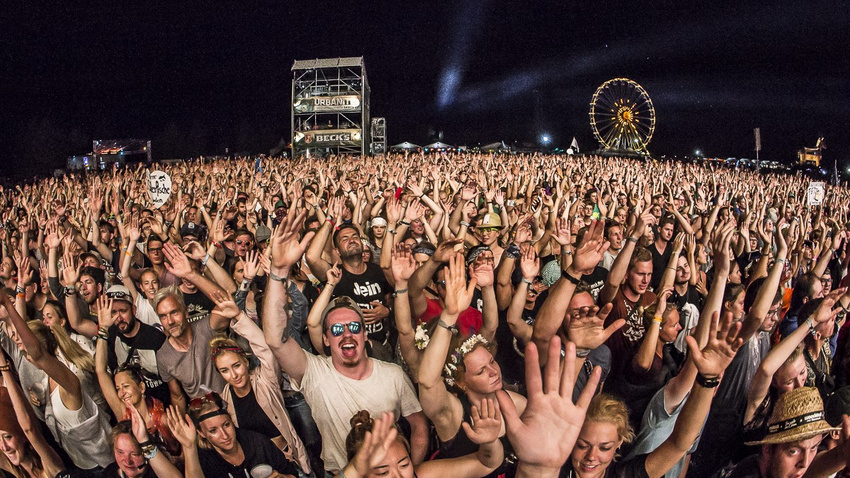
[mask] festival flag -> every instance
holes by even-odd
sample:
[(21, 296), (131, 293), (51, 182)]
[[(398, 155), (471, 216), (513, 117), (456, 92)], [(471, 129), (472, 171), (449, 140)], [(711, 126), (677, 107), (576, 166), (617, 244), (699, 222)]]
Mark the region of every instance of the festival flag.
[(255, 173), (263, 174), (263, 171), (261, 163), (261, 157), (258, 156), (255, 161)]
[(572, 149), (574, 153), (579, 153), (579, 147), (577, 141), (575, 137), (573, 137), (570, 147), (570, 149)]

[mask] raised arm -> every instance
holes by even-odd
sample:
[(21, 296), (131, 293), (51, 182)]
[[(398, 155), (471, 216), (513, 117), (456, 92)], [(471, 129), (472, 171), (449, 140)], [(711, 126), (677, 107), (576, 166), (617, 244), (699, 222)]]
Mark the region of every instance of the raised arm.
[(327, 281), (326, 274), (331, 264), (323, 258), (323, 253), (327, 242), (331, 236), (335, 221), (341, 221), (341, 213), (344, 202), (343, 198), (334, 197), (328, 202), (329, 214), (326, 219), (319, 229), (306, 252), (306, 261), (313, 275), (321, 281)]
[[(169, 242), (163, 243), (163, 252), (168, 261), (165, 266), (169, 273), (177, 277), (188, 281), (195, 285), (199, 290), (212, 300), (217, 296), (217, 292), (227, 293), (221, 287), (198, 272), (187, 257), (179, 247)], [(229, 319), (216, 314), (211, 314), (210, 319), (210, 325), (213, 330), (218, 331), (223, 331), (229, 323)]]
[(770, 271), (767, 278), (762, 285), (744, 321), (741, 333), (741, 337), (746, 340), (758, 330), (765, 318), (779, 287), (787, 253), (787, 247), (782, 232), (778, 232), (778, 227), (776, 231), (777, 237), (778, 249), (773, 267)]
[(673, 289), (665, 289), (656, 298), (656, 309), (655, 316), (646, 331), (637, 352), (632, 361), (632, 366), (635, 371), (642, 372), (646, 372), (650, 370), (655, 357), (660, 329), (663, 322), (663, 315), (666, 309), (667, 298), (671, 295)]
[(94, 359), (95, 363), (95, 369), (99, 386), (114, 416), (119, 419), (123, 418), (125, 411), (125, 405), (118, 396), (115, 387), (112, 375), (108, 371), (108, 331), (114, 322), (112, 316), (111, 312), (113, 300), (103, 295), (98, 298), (98, 326), (99, 330)]
[(327, 282), (310, 310), (307, 320), (308, 331), (312, 346), (321, 355), (326, 355), (324, 352), (323, 334), (321, 318), (324, 308), (329, 304), (336, 286), (339, 282), (341, 278), (342, 272), (338, 264), (333, 264), (335, 265), (326, 272)]
[(271, 253), (271, 263), (270, 274), (263, 306), (264, 334), (266, 341), (284, 371), (293, 379), (300, 382), (306, 370), (307, 362), (306, 353), (291, 336), (286, 309), (286, 282), (292, 266), (302, 256), (310, 239), (308, 235), (298, 242), (298, 232), (306, 216), (306, 212), (302, 210), (296, 215), (294, 206), (273, 232), (270, 243)]
[(598, 304), (603, 305), (612, 302), (619, 288), (626, 276), (628, 266), (637, 243), (644, 234), (647, 227), (654, 224), (656, 220), (648, 207), (637, 221), (635, 227), (626, 237), (624, 245), (622, 249), (617, 256), (607, 277), (604, 285), (598, 296)]
[(409, 297), (409, 280), (416, 268), (415, 260), (412, 254), (405, 246), (400, 244), (391, 251), (392, 271), (395, 281), (396, 298), (394, 302), (394, 315), (395, 325), (399, 335), (398, 340), (402, 356), (410, 371), (411, 378), (418, 379), (419, 369), (423, 353), (415, 344), (416, 340), (415, 324), (411, 314), (411, 307)]
[(2, 351), (0, 351), (0, 374), (11, 399), (17, 421), (27, 439), (41, 459), (43, 469), (47, 475), (54, 476), (65, 468), (63, 463), (56, 450), (52, 448), (42, 434), (39, 421), (32, 410), (31, 406), (20, 385), (16, 380), (11, 370), (10, 365)]
[(540, 266), (540, 262), (533, 247), (527, 247), (522, 254), (520, 265), (522, 275), (522, 279), (513, 296), (507, 311), (507, 322), (513, 336), (519, 340), (524, 345), (532, 340), (533, 326), (528, 324), (523, 320), (522, 315), (529, 289), (532, 285), (534, 279), (539, 274)]
[(460, 401), (447, 390), (442, 374), (451, 341), (452, 334), (460, 312), (468, 308), (475, 288), (475, 278), (467, 285), (465, 277), (463, 256), (459, 253), (451, 258), (446, 276), (446, 306), (443, 310), (438, 327), (435, 328), (421, 361), (419, 372), (419, 381), (420, 400), (424, 412), (434, 423), (439, 437), (443, 440), (449, 440), (455, 436), (462, 421), (463, 410)]
[(716, 386), (719, 382), (724, 370), (728, 367), (743, 342), (738, 335), (740, 324), (734, 324), (731, 313), (725, 315), (718, 327), (717, 320), (712, 320), (708, 343), (701, 351), (696, 341), (691, 335), (686, 338), (690, 354), (689, 360), (693, 361), (698, 371), (698, 378), (692, 389), (691, 393), (680, 414), (685, 419), (677, 420), (671, 435), (657, 448), (646, 457), (645, 472), (652, 477), (661, 476), (671, 469), (687, 452), (698, 436), (709, 410)]
[(0, 301), (5, 308), (31, 362), (46, 373), (60, 388), (60, 398), (65, 406), (72, 411), (79, 410), (82, 406), (82, 394), (80, 382), (76, 375), (64, 364), (43, 347), (41, 342), (30, 329), (15, 309), (9, 297), (4, 293), (0, 292)]

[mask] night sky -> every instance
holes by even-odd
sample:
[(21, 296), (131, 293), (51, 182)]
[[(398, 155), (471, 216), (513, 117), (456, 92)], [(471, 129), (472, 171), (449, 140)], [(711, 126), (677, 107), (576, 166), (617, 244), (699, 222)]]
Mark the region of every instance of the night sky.
[(559, 2), (461, 0), (454, 2), (253, 2), (167, 2), (111, 2), (95, 7), (55, 2), (49, 6), (3, 6), (0, 43), (3, 100), (2, 175), (29, 175), (63, 167), (65, 156), (89, 152), (92, 139), (151, 138), (155, 160), (229, 151), (265, 153), (288, 135), (292, 60), (363, 55), (372, 89), (371, 113), (386, 117), (389, 142), (429, 143), (440, 133), (446, 143), (471, 146), (497, 141), (537, 142), (545, 132), (556, 146), (567, 147), (574, 135), (584, 151), (597, 148), (588, 121), (588, 104), (595, 89), (607, 79), (624, 76), (640, 83), (654, 100), (658, 125), (649, 149), (655, 156), (692, 154), (696, 148), (715, 156), (753, 157), (753, 127), (761, 127), (763, 147), (760, 158), (792, 162), (800, 146), (813, 146), (818, 136), (825, 136), (827, 165), (835, 158), (850, 167), (850, 8), (842, 1), (724, 2)]

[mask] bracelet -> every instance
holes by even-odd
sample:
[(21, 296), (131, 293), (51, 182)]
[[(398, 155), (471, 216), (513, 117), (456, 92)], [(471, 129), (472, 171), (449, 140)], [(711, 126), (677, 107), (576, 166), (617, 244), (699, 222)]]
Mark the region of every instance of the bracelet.
[(400, 224), (402, 224), (406, 226), (409, 226), (410, 224), (410, 222), (405, 220), (406, 219), (404, 219), (400, 221)]
[(513, 207), (515, 204), (514, 200), (509, 199), (508, 201), (507, 199), (506, 205), (509, 207)]
[(711, 377), (707, 377), (698, 372), (695, 380), (697, 384), (704, 388), (716, 388), (720, 383), (720, 376)]
[(387, 232), (389, 232), (391, 234), (396, 235), (397, 233), (398, 232), (394, 229), (388, 229)]
[(446, 329), (453, 334), (456, 334), (458, 331), (457, 327), (453, 325), (451, 326), (449, 325), (441, 319), (439, 319), (438, 322), (438, 326)]
[(76, 290), (74, 286), (68, 286), (64, 288), (65, 297), (73, 295), (76, 293)]
[(576, 348), (576, 354), (575, 354), (577, 358), (585, 358), (591, 353), (592, 349), (580, 349)]
[(470, 227), (470, 223), (465, 221), (460, 221), (460, 224), (461, 226)]
[(396, 289), (391, 296), (396, 297), (401, 294), (407, 293), (408, 292), (408, 288), (403, 288), (405, 289)]
[(638, 239), (630, 236), (629, 235), (626, 239), (627, 241), (632, 242), (636, 244), (638, 243)]
[(127, 257), (131, 257), (133, 255), (131, 251), (126, 249), (125, 254)]
[(151, 441), (150, 440), (146, 440), (146, 441), (139, 443), (139, 447), (142, 448), (144, 448), (149, 447), (153, 445)]
[(243, 291), (247, 291), (249, 289), (251, 284), (253, 280), (249, 280), (245, 278), (243, 278), (243, 280), (240, 285), (239, 289)]
[(271, 280), (278, 281), (284, 283), (288, 280), (288, 276), (284, 276), (282, 277), (277, 275), (270, 271), (269, 272), (269, 277)]
[(524, 276), (521, 280), (522, 283), (525, 283), (529, 285), (529, 286), (532, 285), (532, 281), (527, 279)]
[(572, 250), (564, 250), (563, 253), (565, 255), (571, 255), (573, 254)]
[(15, 291), (17, 295), (23, 295), (25, 294), (25, 290), (23, 286), (18, 285), (15, 287)]
[(505, 250), (504, 253), (508, 258), (515, 259), (519, 258), (521, 251), (519, 246), (515, 243), (511, 243)]
[(663, 322), (663, 317), (659, 316), (655, 316), (653, 319), (654, 324), (655, 323), (662, 324)]
[(211, 257), (209, 253), (207, 253), (201, 263), (203, 269), (204, 268), (205, 268), (208, 262)]
[(567, 279), (569, 282), (575, 285), (579, 285), (581, 281), (581, 279), (580, 278), (576, 278), (570, 274), (565, 270), (562, 270), (561, 274), (563, 278)]
[(8, 372), (12, 369), (11, 368), (9, 364), (4, 365), (0, 366), (0, 372)]
[(166, 228), (166, 231), (170, 229), (173, 225), (173, 222), (165, 221), (164, 224)]
[(223, 244), (220, 242), (213, 242), (213, 244), (215, 247), (220, 249), (223, 248)]
[(144, 454), (146, 460), (150, 461), (151, 460), (157, 455), (158, 451), (158, 447), (157, 446), (153, 444), (149, 444), (149, 445), (145, 447), (141, 447)]

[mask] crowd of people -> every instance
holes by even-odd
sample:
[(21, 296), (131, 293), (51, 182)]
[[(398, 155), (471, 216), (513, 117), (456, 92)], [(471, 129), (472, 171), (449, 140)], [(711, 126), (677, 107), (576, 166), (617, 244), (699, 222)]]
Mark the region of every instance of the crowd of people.
[[(821, 205), (807, 205), (807, 178), (688, 164), (590, 156), (441, 154), (287, 160), (278, 158), (149, 165), (47, 179), (0, 190), (2, 205), (0, 281), (0, 475), (21, 478), (86, 477), (559, 477), (830, 477), (850, 465), (850, 350), (846, 342), (850, 251), (850, 190), (827, 185)], [(147, 176), (154, 168), (167, 172), (173, 183), (169, 201), (157, 208), (147, 193)]]

